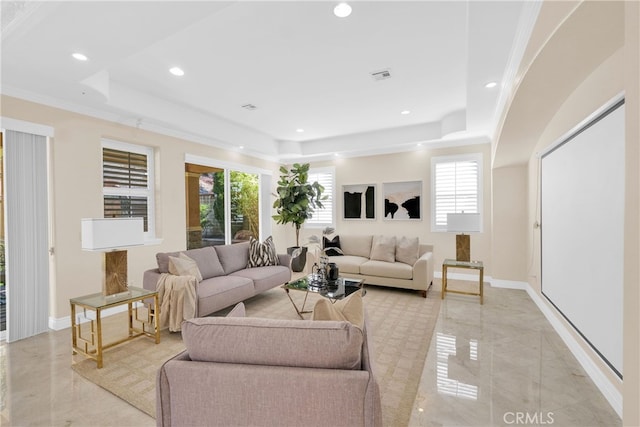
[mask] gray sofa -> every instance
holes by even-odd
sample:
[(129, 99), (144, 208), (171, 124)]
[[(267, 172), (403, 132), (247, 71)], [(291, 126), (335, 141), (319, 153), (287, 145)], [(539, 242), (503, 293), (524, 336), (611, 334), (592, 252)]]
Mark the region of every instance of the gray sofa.
[[(364, 279), (367, 285), (377, 285), (417, 290), (421, 291), (422, 296), (426, 298), (428, 291), (432, 285), (434, 274), (433, 245), (419, 244), (415, 238), (413, 243), (416, 253), (412, 256), (407, 255), (408, 247), (402, 246), (400, 242), (402, 238), (375, 235), (339, 235), (340, 245), (343, 255), (339, 256), (329, 256), (329, 261), (338, 265), (340, 275), (346, 277)], [(376, 245), (386, 239), (386, 243), (393, 242), (386, 252), (383, 243)], [(412, 239), (402, 239), (406, 242)]]
[(367, 336), (366, 315), (364, 329), (345, 321), (284, 320), (244, 317), (244, 307), (240, 303), (228, 317), (211, 317), (188, 320), (183, 323), (182, 333), (186, 351), (168, 360), (158, 371), (157, 380), (156, 424), (161, 427), (180, 426), (323, 426), (352, 426), (377, 427), (382, 425), (380, 394), (372, 366), (372, 351)]
[[(278, 254), (279, 265), (247, 268), (249, 257), (249, 242), (230, 244), (181, 251), (195, 261), (204, 279), (197, 286), (196, 317), (206, 316), (270, 289), (288, 282), (291, 278), (290, 261), (290, 256), (285, 254)], [(143, 288), (151, 290), (155, 290), (161, 274), (169, 272), (169, 256), (178, 256), (180, 252), (156, 253), (158, 268), (145, 271), (143, 277)]]

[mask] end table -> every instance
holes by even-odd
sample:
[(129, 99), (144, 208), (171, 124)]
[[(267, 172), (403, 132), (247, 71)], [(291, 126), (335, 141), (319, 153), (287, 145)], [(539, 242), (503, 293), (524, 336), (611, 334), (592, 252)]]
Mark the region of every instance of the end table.
[[(442, 268), (442, 287), (441, 298), (444, 299), (447, 292), (461, 294), (479, 296), (480, 298), (480, 304), (483, 304), (483, 281), (484, 269), (482, 261), (459, 261), (452, 259), (445, 259)], [(460, 268), (478, 270), (479, 272), (479, 292), (477, 293), (447, 289), (447, 274), (448, 268)]]

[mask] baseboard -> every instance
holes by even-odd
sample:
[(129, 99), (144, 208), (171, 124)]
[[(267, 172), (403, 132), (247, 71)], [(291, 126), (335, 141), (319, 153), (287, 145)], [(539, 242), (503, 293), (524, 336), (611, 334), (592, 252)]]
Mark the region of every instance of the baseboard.
[(579, 343), (575, 336), (571, 334), (569, 329), (560, 320), (555, 314), (551, 308), (535, 290), (527, 283), (526, 290), (529, 296), (538, 307), (559, 335), (583, 368), (618, 415), (622, 419), (623, 400), (622, 393), (619, 392), (615, 384), (605, 375), (602, 372)]
[(491, 279), (491, 285), (492, 287), (508, 289), (525, 290), (529, 286), (527, 282), (515, 281), (509, 280), (495, 279)]
[[(71, 316), (66, 316), (61, 318), (57, 318), (49, 317), (49, 328), (56, 331), (72, 327), (71, 326)], [(110, 316), (119, 313), (127, 311), (128, 309), (127, 305), (123, 305), (107, 309), (102, 311), (102, 318)], [(95, 311), (91, 310), (86, 310), (86, 318), (81, 318), (77, 321), (82, 324), (91, 320), (95, 320)], [(134, 303), (134, 307), (138, 307), (143, 305), (141, 302)], [(80, 314), (81, 310), (77, 310), (77, 314)]]

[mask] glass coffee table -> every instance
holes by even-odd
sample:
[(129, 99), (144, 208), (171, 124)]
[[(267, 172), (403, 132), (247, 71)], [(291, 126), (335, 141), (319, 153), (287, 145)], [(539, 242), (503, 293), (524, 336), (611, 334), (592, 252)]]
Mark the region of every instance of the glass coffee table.
[[(281, 286), (285, 291), (297, 313), (300, 318), (304, 319), (303, 314), (311, 313), (314, 310), (305, 310), (305, 307), (309, 293), (316, 293), (328, 299), (333, 303), (338, 300), (342, 299), (355, 292), (363, 288), (364, 279), (356, 279), (343, 277), (339, 277), (338, 280), (321, 285), (317, 284), (313, 279), (313, 275), (308, 275), (299, 279), (288, 282)], [(301, 307), (298, 306), (290, 294), (290, 290), (305, 292), (304, 300)]]

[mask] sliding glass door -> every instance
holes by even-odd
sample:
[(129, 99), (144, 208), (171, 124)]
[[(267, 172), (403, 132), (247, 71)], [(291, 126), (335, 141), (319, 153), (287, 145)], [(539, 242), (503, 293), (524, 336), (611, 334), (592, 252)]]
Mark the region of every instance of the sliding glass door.
[(238, 242), (248, 240), (251, 236), (259, 239), (260, 231), (260, 205), (259, 188), (260, 174), (240, 171), (229, 168), (219, 168), (189, 163), (185, 163), (186, 192), (187, 228), (187, 245), (188, 249)]

